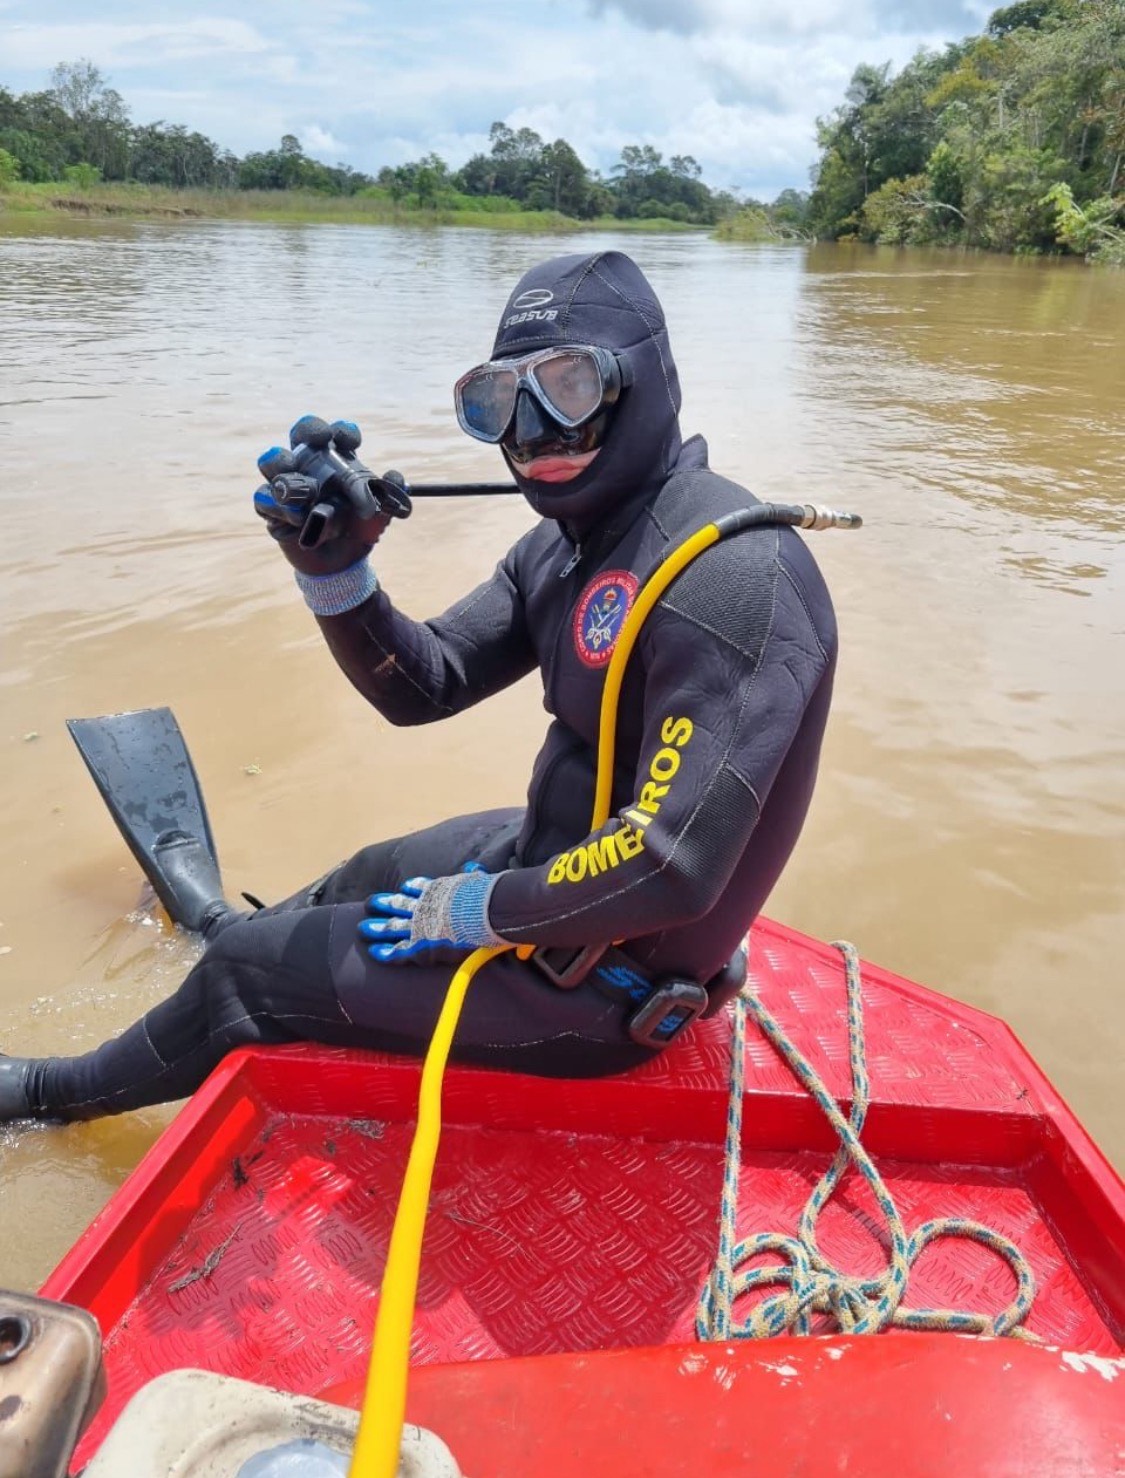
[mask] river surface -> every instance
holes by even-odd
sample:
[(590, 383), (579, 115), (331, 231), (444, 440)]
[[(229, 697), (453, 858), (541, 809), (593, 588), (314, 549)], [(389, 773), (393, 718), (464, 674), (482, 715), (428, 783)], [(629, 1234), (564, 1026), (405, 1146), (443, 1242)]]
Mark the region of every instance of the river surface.
[[(534, 679), (444, 725), (396, 732), (365, 706), (337, 671), (250, 505), (257, 455), (306, 410), (360, 422), (368, 460), (418, 481), (499, 477), (499, 457), (460, 434), (450, 408), (453, 379), (484, 356), (511, 281), (541, 256), (619, 244), (640, 259), (665, 303), (685, 391), (684, 428), (708, 436), (714, 468), (779, 501), (815, 499), (862, 512), (863, 532), (810, 535), (838, 605), (842, 658), (818, 793), (800, 846), (767, 912), (819, 937), (854, 939), (864, 956), (1006, 1018), (1114, 1159), (1124, 1159), (1125, 959), (1125, 275), (1064, 263), (848, 248), (786, 249), (715, 243), (697, 235), (559, 238), (342, 226), (0, 224), (0, 553), (3, 643), (0, 652), (0, 985), (4, 1008), (0, 1048), (35, 1054), (86, 1050), (172, 990), (196, 951), (142, 906), (139, 877), (65, 731), (65, 718), (168, 703), (178, 714), (203, 781), (229, 890), (276, 899), (364, 843), (468, 809), (519, 802), (546, 723)], [(67, 1129), (0, 1130), (0, 1284), (36, 1286), (172, 1116), (163, 1108)], [(380, 579), (410, 614), (433, 615), (482, 578), (533, 517), (515, 498), (423, 504), (379, 546)]]

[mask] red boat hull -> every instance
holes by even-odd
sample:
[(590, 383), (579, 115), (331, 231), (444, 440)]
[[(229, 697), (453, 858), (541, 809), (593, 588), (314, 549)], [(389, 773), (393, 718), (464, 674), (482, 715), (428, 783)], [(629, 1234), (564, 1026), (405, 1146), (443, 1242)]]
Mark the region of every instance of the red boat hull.
[[(366, 1054), (302, 1047), (237, 1053), (219, 1067), (47, 1282), (43, 1293), (90, 1308), (104, 1330), (111, 1396), (80, 1456), (88, 1455), (133, 1390), (163, 1371), (191, 1365), (321, 1397), (356, 1390), (366, 1362), (374, 1308), (417, 1100), (418, 1064)], [(714, 1259), (729, 1067), (729, 1020), (705, 1021), (645, 1069), (615, 1079), (559, 1082), (467, 1069), (450, 1070), (415, 1321), (413, 1360), (417, 1367), (654, 1347), (690, 1342), (696, 1297)], [(1125, 1346), (1125, 1188), (1004, 1024), (868, 965), (863, 973), (872, 1100), (864, 1137), (910, 1230), (936, 1214), (976, 1218), (1015, 1240), (1030, 1260), (1040, 1289), (1028, 1327), (1053, 1344), (1110, 1358)], [(760, 1036), (748, 1042), (739, 1231), (791, 1230), (835, 1143), (820, 1113)], [(843, 963), (836, 951), (765, 921), (752, 931), (752, 983), (841, 1101), (849, 1094)], [(941, 1241), (920, 1259), (905, 1302), (996, 1312), (1011, 1298), (1011, 1273), (983, 1247)], [(879, 1219), (865, 1185), (851, 1178), (823, 1212), (818, 1237), (828, 1258), (869, 1275), (886, 1265)], [(666, 1366), (651, 1348), (645, 1356), (656, 1388), (633, 1411), (643, 1426), (648, 1405), (664, 1411)], [(842, 1405), (855, 1395), (850, 1372), (872, 1358), (853, 1339), (839, 1363)], [(948, 1335), (931, 1375), (951, 1362), (968, 1373), (972, 1345)], [(423, 1401), (450, 1370), (417, 1375), (412, 1400)], [(628, 1440), (618, 1428), (617, 1471), (635, 1436), (631, 1417)], [(1114, 1397), (1120, 1423), (1122, 1380), (1096, 1382)], [(929, 1348), (930, 1336), (893, 1335), (874, 1343), (911, 1341)], [(758, 1346), (741, 1370), (776, 1357)], [(746, 1377), (748, 1391), (769, 1388), (761, 1373)], [(887, 1418), (901, 1411), (888, 1385)], [(832, 1360), (818, 1378), (829, 1389)], [(1009, 1360), (1028, 1353), (1005, 1343)]]
[[(701, 1474), (791, 1478), (795, 1475), (854, 1474), (869, 1478), (949, 1478), (950, 1473), (1008, 1478), (1107, 1478), (1125, 1468), (1125, 1360), (1089, 1359), (1018, 1343), (915, 1333), (903, 1339), (780, 1339), (759, 1343), (618, 1351), (586, 1357), (562, 1356), (421, 1368), (414, 1377), (408, 1419), (441, 1433), (465, 1473), (500, 1478), (641, 1478), (700, 1478)], [(340, 1391), (341, 1404), (356, 1404), (357, 1392)]]

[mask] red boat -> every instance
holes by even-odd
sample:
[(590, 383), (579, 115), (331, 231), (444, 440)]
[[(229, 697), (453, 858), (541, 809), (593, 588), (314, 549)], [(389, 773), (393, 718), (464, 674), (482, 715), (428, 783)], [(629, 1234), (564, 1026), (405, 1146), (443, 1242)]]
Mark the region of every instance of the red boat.
[[(698, 1343), (695, 1310), (716, 1255), (731, 1058), (731, 1016), (703, 1020), (651, 1064), (616, 1079), (558, 1082), (457, 1067), (446, 1073), (443, 1136), (430, 1203), (414, 1329), (408, 1418), (438, 1433), (471, 1478), (607, 1478), (611, 1474), (1112, 1474), (1125, 1470), (1125, 1187), (1059, 1096), (1003, 1023), (867, 964), (861, 972), (871, 1099), (862, 1137), (909, 1232), (935, 1215), (985, 1222), (1025, 1256), (1038, 1289), (1024, 1326), (1035, 1342), (904, 1331), (803, 1337)], [(109, 1395), (75, 1456), (89, 1460), (132, 1395), (160, 1374), (189, 1366), (352, 1407), (360, 1405), (376, 1299), (417, 1106), (419, 1064), (406, 1060), (307, 1046), (235, 1053), (211, 1076), (48, 1280), (42, 1294), (90, 1309), (102, 1329)], [(802, 1209), (838, 1147), (833, 1128), (766, 1039), (751, 1027), (746, 1046), (737, 1232), (795, 1232)], [(751, 932), (750, 985), (847, 1111), (852, 1096), (844, 964), (838, 951), (764, 920)], [(942, 1238), (921, 1252), (902, 1302), (994, 1316), (1013, 1299), (1014, 1275), (988, 1246)], [(825, 1258), (850, 1272), (873, 1278), (888, 1265), (882, 1213), (863, 1178), (850, 1174), (823, 1208), (815, 1234)]]

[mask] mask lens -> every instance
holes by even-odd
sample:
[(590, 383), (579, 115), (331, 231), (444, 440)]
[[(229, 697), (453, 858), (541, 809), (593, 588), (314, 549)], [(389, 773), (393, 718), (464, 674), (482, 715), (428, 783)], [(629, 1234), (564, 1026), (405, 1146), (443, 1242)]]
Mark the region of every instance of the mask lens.
[(585, 351), (559, 352), (534, 366), (533, 374), (541, 393), (562, 422), (575, 426), (592, 417), (603, 404), (605, 387), (599, 366), (593, 355)]
[(463, 426), (472, 435), (480, 439), (494, 442), (500, 440), (508, 426), (514, 409), (518, 380), (515, 370), (492, 367), (483, 367), (466, 375), (456, 386), (458, 408)]

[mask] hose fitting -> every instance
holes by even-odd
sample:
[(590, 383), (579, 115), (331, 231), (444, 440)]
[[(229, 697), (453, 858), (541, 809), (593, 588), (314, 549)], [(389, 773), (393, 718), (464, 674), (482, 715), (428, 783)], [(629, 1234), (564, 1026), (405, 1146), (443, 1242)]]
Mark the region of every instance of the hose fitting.
[(819, 505), (802, 505), (804, 514), (799, 527), (817, 530), (833, 528), (855, 529), (862, 526), (862, 517), (857, 514), (838, 511)]

